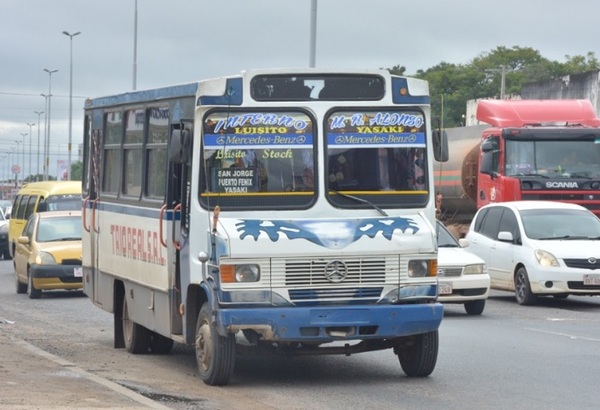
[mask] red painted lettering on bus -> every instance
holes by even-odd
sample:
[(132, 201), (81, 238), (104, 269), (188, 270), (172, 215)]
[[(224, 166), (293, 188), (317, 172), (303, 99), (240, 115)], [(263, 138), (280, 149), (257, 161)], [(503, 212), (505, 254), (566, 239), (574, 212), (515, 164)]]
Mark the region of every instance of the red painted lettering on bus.
[(162, 253), (163, 249), (160, 243), (157, 231), (146, 231), (140, 228), (113, 224), (109, 227), (112, 238), (112, 251), (113, 255), (124, 257), (129, 259), (136, 260), (159, 265), (166, 265), (166, 259)]

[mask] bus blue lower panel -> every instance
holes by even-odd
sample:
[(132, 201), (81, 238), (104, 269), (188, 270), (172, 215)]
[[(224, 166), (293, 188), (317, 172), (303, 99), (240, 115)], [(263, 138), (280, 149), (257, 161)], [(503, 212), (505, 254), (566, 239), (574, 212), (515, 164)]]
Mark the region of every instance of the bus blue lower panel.
[(357, 340), (390, 338), (430, 332), (439, 328), (443, 315), (443, 306), (439, 303), (427, 304), (395, 305), (382, 305), (330, 307), (289, 307), (222, 309), (217, 312), (217, 327), (220, 334), (224, 334), (229, 331), (252, 329), (261, 334), (262, 340), (285, 341), (312, 341), (325, 342), (339, 340)]

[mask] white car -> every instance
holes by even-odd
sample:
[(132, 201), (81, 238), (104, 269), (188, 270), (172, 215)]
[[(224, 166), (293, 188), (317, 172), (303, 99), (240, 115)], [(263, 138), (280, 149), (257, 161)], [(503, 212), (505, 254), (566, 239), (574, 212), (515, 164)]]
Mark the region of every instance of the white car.
[(443, 303), (462, 303), (468, 315), (479, 315), (483, 312), (490, 288), (490, 279), (484, 261), (463, 248), (468, 242), (461, 240), (461, 245), (444, 226), (438, 220), (437, 225), (438, 259), (438, 300)]
[(516, 201), (490, 204), (482, 208), (476, 213), (466, 237), (470, 244), (469, 250), (486, 261), (491, 281), (491, 288), (514, 291), (518, 303), (522, 305), (536, 304), (538, 296), (551, 296), (564, 298), (571, 294), (584, 295), (600, 295), (600, 220), (590, 211), (580, 205), (547, 201)]

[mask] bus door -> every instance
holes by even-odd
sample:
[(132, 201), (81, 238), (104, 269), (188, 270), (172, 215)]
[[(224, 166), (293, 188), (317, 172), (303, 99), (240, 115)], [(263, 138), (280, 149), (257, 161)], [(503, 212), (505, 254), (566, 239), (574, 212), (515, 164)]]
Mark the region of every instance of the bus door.
[(85, 145), (83, 179), (83, 186), (82, 188), (84, 197), (82, 217), (83, 226), (84, 230), (82, 238), (83, 254), (83, 265), (85, 273), (83, 283), (85, 293), (96, 303), (103, 304), (98, 285), (98, 260), (99, 256), (98, 247), (98, 237), (99, 231), (97, 211), (99, 200), (99, 196), (98, 192), (100, 185), (102, 141), (102, 132), (99, 126), (92, 131), (92, 123), (91, 118), (87, 117), (85, 123), (86, 130), (84, 134), (86, 137)]
[(174, 275), (170, 275), (170, 288), (173, 293), (170, 297), (171, 305), (171, 334), (183, 334), (183, 324), (182, 317), (179, 311), (179, 307), (182, 302), (182, 287), (188, 285), (181, 280), (181, 265), (182, 254), (187, 255), (188, 251), (186, 246), (189, 229), (189, 212), (191, 189), (190, 181), (191, 169), (191, 154), (192, 126), (191, 122), (182, 122), (178, 124), (172, 125), (170, 136), (166, 203), (161, 211), (162, 224), (166, 223), (166, 233), (163, 245), (167, 251), (167, 260), (175, 262), (169, 266), (174, 270)]

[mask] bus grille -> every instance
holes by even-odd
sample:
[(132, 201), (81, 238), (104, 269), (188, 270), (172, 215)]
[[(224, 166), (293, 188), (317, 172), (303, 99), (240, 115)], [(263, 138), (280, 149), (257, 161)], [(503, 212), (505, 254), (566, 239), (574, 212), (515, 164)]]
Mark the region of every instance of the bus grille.
[(383, 288), (378, 287), (376, 288), (313, 288), (290, 290), (289, 293), (291, 301), (322, 300), (350, 300), (348, 299), (359, 300), (362, 302), (371, 301), (375, 301), (379, 299)]
[(336, 260), (344, 263), (347, 269), (347, 275), (345, 279), (339, 283), (334, 284), (328, 280), (325, 274), (327, 266), (332, 260), (289, 260), (285, 261), (285, 286), (307, 286), (340, 285), (342, 282), (344, 286), (353, 285), (359, 285), (380, 284), (385, 281), (386, 265), (385, 258), (369, 258), (347, 259), (340, 258)]

